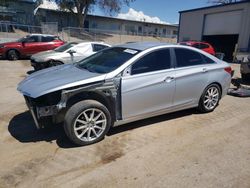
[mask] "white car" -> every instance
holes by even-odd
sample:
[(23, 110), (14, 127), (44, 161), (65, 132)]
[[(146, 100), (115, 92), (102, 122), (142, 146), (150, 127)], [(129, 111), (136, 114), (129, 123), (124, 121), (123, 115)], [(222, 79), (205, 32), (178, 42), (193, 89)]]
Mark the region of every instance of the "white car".
[(75, 62), (79, 61), (103, 49), (110, 47), (110, 45), (103, 42), (80, 42), (82, 43), (75, 42), (71, 42), (63, 45), (57, 48), (56, 49), (38, 53), (32, 56), (31, 57), (31, 65), (35, 70), (39, 70), (50, 67), (63, 64)]

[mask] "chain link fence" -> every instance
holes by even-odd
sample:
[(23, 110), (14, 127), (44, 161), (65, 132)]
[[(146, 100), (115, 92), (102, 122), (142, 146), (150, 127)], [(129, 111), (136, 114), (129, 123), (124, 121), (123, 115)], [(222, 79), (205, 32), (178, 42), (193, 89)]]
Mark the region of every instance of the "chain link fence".
[(117, 44), (129, 42), (144, 41), (155, 41), (172, 43), (176, 43), (177, 41), (177, 35), (165, 35), (161, 34), (145, 33), (132, 32), (112, 30), (104, 30), (89, 28), (82, 28), (68, 27), (64, 27), (66, 28), (62, 28), (61, 37), (63, 40), (68, 41), (102, 41), (108, 43), (112, 45)]
[(128, 42), (145, 41), (155, 41), (173, 43), (177, 42), (177, 35), (168, 35), (149, 33), (143, 33), (123, 31), (111, 30), (104, 30), (89, 28), (82, 28), (68, 27), (62, 28), (62, 30), (58, 32), (58, 26), (57, 22), (47, 22), (41, 23), (41, 26), (35, 26), (18, 24), (7, 22), (0, 22), (0, 43), (5, 42), (12, 41), (25, 36), (32, 33), (51, 34), (56, 35), (65, 41), (102, 41), (112, 45), (124, 43)]
[(24, 37), (29, 34), (35, 33), (48, 34), (58, 35), (58, 28), (57, 23), (53, 22), (54, 23), (42, 23), (42, 26), (33, 26), (29, 25), (17, 24), (9, 22), (1, 22), (0, 20), (0, 42), (6, 42), (13, 41), (20, 38)]

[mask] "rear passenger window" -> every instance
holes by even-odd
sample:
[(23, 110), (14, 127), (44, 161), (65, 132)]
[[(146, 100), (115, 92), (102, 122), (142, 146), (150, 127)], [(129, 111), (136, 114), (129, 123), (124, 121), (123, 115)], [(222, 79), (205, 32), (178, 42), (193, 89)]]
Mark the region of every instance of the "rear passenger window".
[(161, 70), (167, 69), (171, 68), (171, 63), (170, 50), (168, 49), (162, 49), (164, 50), (160, 50), (152, 52), (146, 55), (140, 59), (134, 64), (133, 63), (131, 71), (132, 75), (144, 73)]
[(104, 49), (108, 47), (109, 46), (97, 44), (93, 44), (93, 51), (96, 52)]
[(206, 44), (201, 43), (200, 45), (200, 49), (205, 49), (210, 47)]
[(56, 38), (52, 36), (42, 36), (42, 42), (50, 42), (54, 40)]
[(201, 48), (199, 43), (196, 43), (192, 45), (194, 47), (200, 49)]
[(177, 63), (177, 67), (182, 67), (198, 65), (204, 64), (204, 61), (200, 53), (198, 53), (198, 52), (187, 49), (176, 48), (175, 51)]

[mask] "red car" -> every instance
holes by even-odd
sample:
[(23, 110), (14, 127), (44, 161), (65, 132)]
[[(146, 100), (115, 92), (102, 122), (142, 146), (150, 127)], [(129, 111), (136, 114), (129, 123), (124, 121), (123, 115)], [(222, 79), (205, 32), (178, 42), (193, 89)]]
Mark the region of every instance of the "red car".
[(187, 41), (179, 43), (181, 45), (185, 45), (194, 47), (202, 50), (212, 55), (215, 55), (215, 51), (213, 47), (208, 43), (204, 42), (192, 41)]
[(34, 54), (42, 51), (51, 50), (56, 48), (64, 44), (64, 40), (63, 42), (59, 37), (52, 35), (35, 34), (31, 34), (14, 42), (9, 42), (0, 44), (0, 57), (6, 58), (10, 60), (16, 60), (20, 58), (27, 57), (28, 57)]

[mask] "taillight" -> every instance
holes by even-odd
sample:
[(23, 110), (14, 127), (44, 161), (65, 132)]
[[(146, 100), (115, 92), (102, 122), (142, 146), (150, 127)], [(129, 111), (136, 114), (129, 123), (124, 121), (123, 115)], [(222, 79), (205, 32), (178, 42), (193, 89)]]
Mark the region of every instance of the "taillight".
[(231, 67), (227, 67), (223, 69), (231, 75), (232, 73), (232, 68)]

